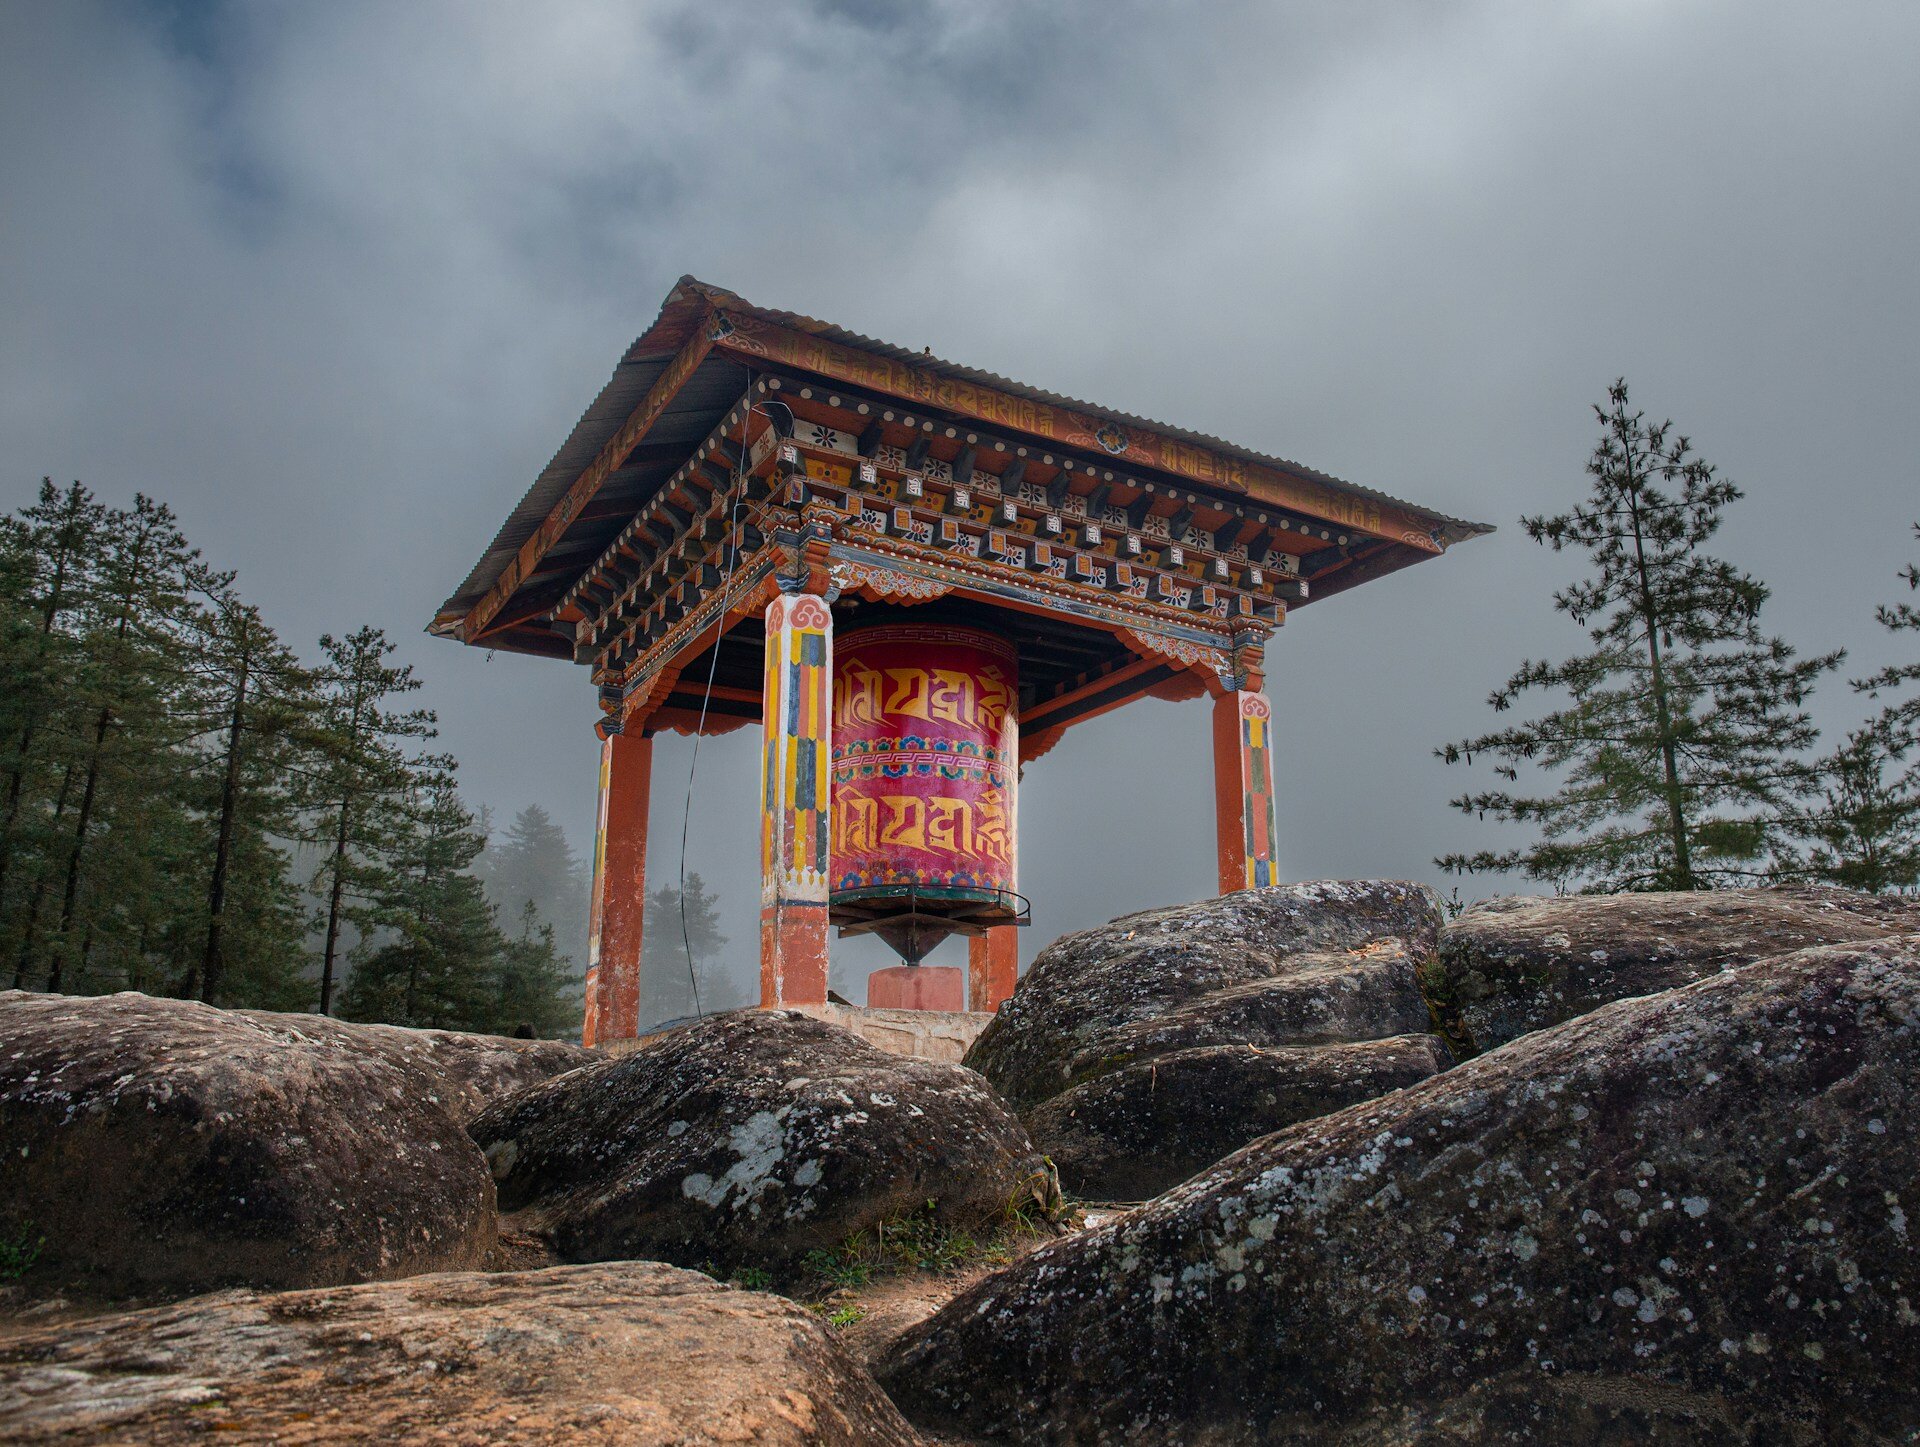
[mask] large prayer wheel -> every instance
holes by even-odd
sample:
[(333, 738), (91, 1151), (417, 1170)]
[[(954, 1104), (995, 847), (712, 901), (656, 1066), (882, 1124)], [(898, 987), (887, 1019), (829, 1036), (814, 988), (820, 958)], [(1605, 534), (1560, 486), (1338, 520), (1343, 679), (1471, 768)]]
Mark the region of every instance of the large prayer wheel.
[(937, 622), (882, 623), (841, 634), (836, 644), (832, 745), (833, 786), (831, 912), (844, 933), (872, 931), (914, 964), (945, 935), (1013, 921), (1024, 912), (1016, 887), (1017, 657), (1011, 642), (987, 631)]

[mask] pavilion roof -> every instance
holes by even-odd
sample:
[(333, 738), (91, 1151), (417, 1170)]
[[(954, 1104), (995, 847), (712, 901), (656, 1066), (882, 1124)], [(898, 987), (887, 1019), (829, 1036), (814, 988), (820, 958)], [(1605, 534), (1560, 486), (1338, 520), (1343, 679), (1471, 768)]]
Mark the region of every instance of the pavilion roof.
[[(1169, 438), (1318, 484), (1337, 493), (1390, 505), (1416, 517), (1443, 546), (1494, 530), (1267, 453), (1243, 447), (1219, 438), (1094, 404), (879, 340), (800, 314), (756, 306), (726, 289), (684, 275), (670, 291), (652, 325), (626, 350), (611, 376), (457, 589), (440, 607), (428, 631), (458, 634), (460, 621), (499, 581), (520, 551), (628, 420), (677, 356), (715, 311), (757, 320), (910, 366), (923, 373), (969, 382), (1002, 393)], [(748, 385), (749, 370), (742, 358), (715, 349), (702, 360), (632, 451), (633, 461), (609, 476), (593, 519), (584, 516), (562, 534), (537, 571), (517, 581), (514, 598), (566, 582), (589, 565), (618, 521), (594, 530), (592, 520), (617, 518), (629, 497), (635, 510), (699, 445)]]

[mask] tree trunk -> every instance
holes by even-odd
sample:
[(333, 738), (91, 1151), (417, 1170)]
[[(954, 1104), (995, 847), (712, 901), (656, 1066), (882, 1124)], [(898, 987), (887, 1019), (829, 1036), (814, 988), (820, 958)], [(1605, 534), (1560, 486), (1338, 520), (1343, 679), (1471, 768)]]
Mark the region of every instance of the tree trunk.
[(321, 981), (320, 1014), (330, 1014), (336, 956), (340, 930), (344, 893), (344, 873), (348, 839), (350, 803), (350, 797), (341, 800), (332, 865), (332, 875), (329, 893), (329, 905), (323, 953), (323, 967)]
[[(11, 848), (21, 803), (29, 753), (40, 722), (38, 716), (30, 714), (22, 726), (17, 747), (17, 764), (9, 771), (8, 794), (4, 823), (0, 823), (0, 905), (4, 904), (5, 890), (11, 858)], [(39, 630), (40, 646), (43, 651), (56, 623), (63, 604), (69, 551), (62, 549), (55, 566), (55, 572)]]
[[(37, 939), (37, 927), (41, 906), (44, 900), (47, 876), (44, 869), (36, 882), (25, 916), (25, 928), (14, 974), (14, 989), (26, 989), (27, 970)], [(63, 774), (61, 787), (56, 797), (56, 804), (52, 822), (57, 826), (63, 815), (73, 776), (73, 770), (70, 764)], [(50, 983), (49, 989), (58, 988)]]
[(1629, 482), (1628, 495), (1636, 563), (1640, 614), (1645, 628), (1671, 838), (1674, 851), (1674, 876), (1669, 886), (1686, 891), (1696, 887), (1691, 867), (1687, 825), (1677, 765), (1677, 742), (1673, 727), (1659, 639), (1660, 623), (1655, 606), (1645, 555), (1638, 496), (1632, 485), (1634, 479), (1631, 446), (1623, 447)]
[[(111, 707), (103, 707), (98, 718), (92, 747), (90, 752), (72, 846), (68, 857), (59, 928), (62, 945), (71, 929), (77, 906), (79, 876), (97, 787), (100, 762), (105, 740), (112, 723)], [(59, 990), (58, 973), (60, 969), (60, 955), (56, 953), (49, 989)]]
[[(109, 703), (101, 707), (88, 762), (86, 778), (64, 885), (60, 928), (62, 948), (71, 929), (77, 905), (79, 877), (106, 738), (113, 721), (113, 707)], [(119, 596), (119, 611), (114, 634), (116, 645), (124, 646), (131, 624), (138, 596), (149, 533), (143, 531), (138, 535), (124, 592)], [(54, 965), (55, 979), (60, 966), (60, 956), (56, 952)]]
[(250, 634), (243, 630), (229, 730), (215, 851), (209, 890), (209, 923), (201, 974), (200, 999), (212, 1005), (224, 980), (223, 929), (227, 879), (236, 820), (245, 703), (250, 663)]
[(407, 1024), (417, 1024), (417, 1000), (420, 952), (426, 938), (427, 893), (430, 886), (432, 870), (431, 852), (432, 846), (430, 837), (425, 846), (423, 856), (421, 897), (416, 912), (416, 927), (418, 938), (414, 949), (409, 952), (408, 979), (405, 1001)]

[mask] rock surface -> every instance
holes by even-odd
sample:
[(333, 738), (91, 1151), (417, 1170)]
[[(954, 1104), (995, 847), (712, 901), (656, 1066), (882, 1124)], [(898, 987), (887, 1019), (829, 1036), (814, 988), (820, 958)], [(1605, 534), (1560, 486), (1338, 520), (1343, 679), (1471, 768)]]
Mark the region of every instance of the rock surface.
[(340, 1023), (323, 1017), (230, 1011), (132, 993), (86, 998), (0, 992), (0, 1132), (7, 1163), (0, 1175), (0, 1226), (45, 1237), (35, 1278), (101, 1293), (181, 1293), (227, 1285), (310, 1286), (481, 1266), (495, 1238), (493, 1189), (485, 1164), (462, 1128), (465, 1116), (490, 1094), (541, 1078), (573, 1060), (571, 1047)]
[(1857, 1442), (1905, 1439), (1920, 1418), (1920, 1226), (1920, 936), (1791, 953), (1655, 996), (1622, 1001), (1513, 1043), (1411, 1088), (1263, 1139), (1147, 1206), (1033, 1255), (969, 1290), (891, 1348), (878, 1373), (910, 1418), (1000, 1440), (1173, 1442)]
[(564, 1259), (579, 1261), (645, 1257), (730, 1272), (743, 1266), (785, 1272), (811, 1249), (833, 1247), (855, 1232), (933, 1205), (939, 1219), (957, 1226), (979, 1228), (1026, 1194), (1045, 1189), (1047, 1174), (1024, 1129), (975, 1073), (957, 1066), (890, 1056), (839, 1028), (795, 1012), (753, 1010), (717, 1016), (677, 1029), (636, 1051), (539, 1085), (485, 1111), (469, 1127), (493, 1171), (502, 1208), (545, 1235)]
[(1404, 1035), (1342, 1044), (1298, 1046), (1210, 1045), (1149, 1057), (1059, 1094), (1025, 1114), (1030, 1132), (1057, 1165), (1063, 1180), (1105, 1200), (1145, 1200), (1267, 1133), (1417, 1083), (1452, 1064), (1444, 1044), (1432, 1035)]
[(1468, 1054), (1488, 1050), (1530, 1031), (1576, 1017), (1613, 1000), (1657, 993), (1760, 958), (1801, 948), (1920, 931), (1920, 899), (1869, 895), (1832, 887), (1783, 887), (1769, 889), (1493, 899), (1471, 906), (1447, 927), (1440, 946), (1439, 969), (1427, 979), (1432, 1000), (1456, 1049)]
[(702, 1276), (653, 1263), (633, 1262), (519, 1273), (430, 1275), (399, 1282), (275, 1294), (231, 1293), (88, 1321), (0, 1342), (0, 1438), (12, 1442), (196, 1444), (212, 1439), (293, 1443), (624, 1444), (747, 1443), (904, 1447), (919, 1440), (882, 1393), (809, 1312), (775, 1297), (732, 1290)]
[(1041, 952), (1017, 990), (965, 1059), (1019, 1109), (1037, 1145), (1059, 1165), (1063, 1183), (1080, 1194), (1103, 1199), (1140, 1199), (1157, 1193), (1260, 1135), (1412, 1083), (1451, 1063), (1444, 1046), (1433, 1036), (1417, 973), (1430, 963), (1440, 928), (1439, 903), (1425, 887), (1399, 882), (1324, 882), (1249, 891), (1128, 917), (1060, 939)]
[(435, 1083), (432, 1096), (463, 1125), (495, 1101), (564, 1072), (605, 1058), (601, 1053), (569, 1042), (519, 1039), (472, 1033), (333, 1021), (320, 1017), (259, 1012), (236, 1012), (269, 1025), (277, 1023), (311, 1032), (315, 1026), (338, 1032), (339, 1038), (354, 1048), (413, 1070)]

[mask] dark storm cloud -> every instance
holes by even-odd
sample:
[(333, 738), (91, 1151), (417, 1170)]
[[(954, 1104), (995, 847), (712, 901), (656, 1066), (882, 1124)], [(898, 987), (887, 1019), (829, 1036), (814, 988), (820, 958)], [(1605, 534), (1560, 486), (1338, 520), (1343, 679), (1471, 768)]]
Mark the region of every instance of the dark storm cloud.
[[(1909, 72), (1920, 16), (1907, 4), (1332, 5), (902, 4), (0, 5), (0, 445), (10, 506), (45, 472), (166, 498), (293, 639), (376, 621), (420, 669), (475, 800), (503, 811), (544, 800), (584, 846), (591, 819), (593, 701), (581, 671), (431, 642), (416, 631), (472, 561), (682, 271), (910, 346), (1287, 455), (1505, 529), (1495, 538), (1298, 613), (1270, 649), (1286, 869), (1295, 875), (1431, 875), (1432, 854), (1490, 834), (1444, 807), (1468, 779), (1431, 761), (1431, 746), (1485, 725), (1484, 695), (1520, 657), (1578, 646), (1544, 601), (1562, 572), (1511, 524), (1574, 496), (1593, 429), (1586, 409), (1618, 372), (1747, 488), (1722, 550), (1775, 583), (1770, 621), (1806, 649), (1849, 643), (1863, 669), (1885, 653), (1868, 620), (1906, 555), (1915, 488), (1917, 97)], [(1140, 704), (1087, 726), (1027, 772), (1022, 883), (1037, 902), (1034, 936), (1208, 889), (1212, 847), (1205, 705)], [(719, 886), (742, 960), (752, 933), (752, 737), (734, 734), (703, 748), (688, 862)], [(689, 749), (674, 739), (657, 751), (653, 877), (674, 874)], [(1820, 715), (1844, 726), (1857, 705), (1832, 684)]]

